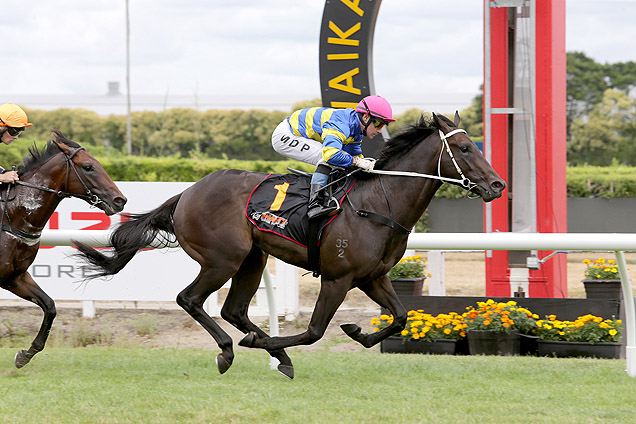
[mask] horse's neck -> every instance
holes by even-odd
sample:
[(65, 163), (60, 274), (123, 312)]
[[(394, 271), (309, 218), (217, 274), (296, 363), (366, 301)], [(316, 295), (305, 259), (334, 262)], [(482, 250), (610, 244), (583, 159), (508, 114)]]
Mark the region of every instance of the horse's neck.
[[(12, 190), (14, 194), (9, 193), (9, 199), (15, 195), (15, 199), (7, 204), (8, 215), (12, 226), (31, 232), (39, 231), (44, 227), (62, 199), (57, 194), (17, 184)], [(64, 167), (56, 163), (57, 159), (53, 158), (34, 170), (20, 177), (21, 181), (40, 187), (45, 187), (57, 191), (63, 189), (64, 179)]]

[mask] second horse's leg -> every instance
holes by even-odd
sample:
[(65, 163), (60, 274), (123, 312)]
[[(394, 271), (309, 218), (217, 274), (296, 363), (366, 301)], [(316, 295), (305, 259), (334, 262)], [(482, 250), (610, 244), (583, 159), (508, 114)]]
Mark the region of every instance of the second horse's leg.
[[(268, 255), (263, 253), (261, 249), (254, 247), (250, 252), (233, 278), (231, 287), (228, 294), (221, 311), (221, 316), (228, 322), (244, 333), (255, 332), (260, 338), (269, 337), (266, 333), (251, 321), (248, 316), (248, 310), (250, 301), (258, 289), (263, 271), (265, 267)], [(291, 360), (284, 350), (268, 350), (269, 354), (280, 362), (278, 369), (282, 374), (291, 379), (294, 377), (293, 366)]]
[(2, 287), (8, 290), (16, 295), (37, 305), (43, 310), (44, 314), (43, 320), (39, 330), (29, 349), (19, 351), (15, 357), (15, 366), (20, 369), (29, 362), (34, 355), (43, 350), (53, 322), (56, 316), (56, 310), (54, 302), (37, 284), (32, 278), (28, 272), (19, 275), (12, 281), (6, 281), (2, 282)]

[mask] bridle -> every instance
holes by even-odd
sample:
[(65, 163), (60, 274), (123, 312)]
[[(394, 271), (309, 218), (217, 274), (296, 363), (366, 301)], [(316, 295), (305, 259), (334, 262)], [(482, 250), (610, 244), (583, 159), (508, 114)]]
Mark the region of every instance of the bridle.
[[(85, 149), (79, 146), (71, 155), (67, 155), (63, 152), (66, 162), (65, 188), (68, 187), (70, 171), (71, 169), (84, 189), (85, 194), (81, 194), (71, 193), (67, 191), (59, 190), (55, 190), (48, 187), (32, 184), (28, 182), (17, 180), (15, 184), (54, 194), (61, 198), (65, 198), (72, 197), (81, 199), (87, 202), (92, 206), (96, 206), (103, 202), (97, 195), (93, 193), (81, 177), (74, 164), (73, 159), (76, 154)], [(41, 233), (28, 233), (12, 226), (10, 218), (5, 204), (15, 199), (15, 195), (10, 199), (10, 191), (13, 185), (15, 191), (13, 184), (9, 184), (7, 188), (5, 200), (0, 198), (2, 205), (2, 216), (0, 219), (0, 226), (2, 231), (6, 231), (24, 239), (33, 240), (40, 239)], [(7, 224), (4, 223), (6, 216)]]
[(89, 203), (90, 205), (95, 206), (103, 202), (97, 195), (93, 193), (81, 177), (72, 160), (78, 152), (85, 150), (83, 147), (79, 147), (70, 155), (71, 156), (64, 154), (66, 161), (66, 174), (64, 187), (68, 187), (70, 171), (71, 169), (82, 186), (86, 194), (78, 194), (60, 190), (54, 190), (45, 186), (41, 186), (18, 180), (14, 182), (19, 185), (36, 189), (47, 192), (54, 193), (61, 198), (75, 197), (83, 200)]
[[(456, 183), (470, 191), (478, 185), (467, 178), (459, 166), (449, 145), (448, 139), (454, 135), (460, 133), (466, 133), (466, 131), (462, 129), (455, 129), (446, 134), (439, 130), (442, 146), (438, 160), (438, 164), (437, 175), (433, 175), (404, 171), (398, 171), (378, 170), (364, 171), (370, 173), (388, 175), (418, 177), (436, 179), (445, 182)], [(441, 162), (444, 151), (448, 153), (455, 168), (460, 177), (460, 179), (446, 177), (441, 177)]]

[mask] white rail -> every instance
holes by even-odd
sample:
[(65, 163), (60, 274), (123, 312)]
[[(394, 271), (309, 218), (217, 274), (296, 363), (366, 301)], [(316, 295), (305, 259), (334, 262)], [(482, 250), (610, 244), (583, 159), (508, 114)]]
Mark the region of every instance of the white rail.
[(481, 250), (601, 250), (614, 251), (620, 273), (625, 308), (626, 360), (626, 370), (629, 376), (636, 377), (636, 316), (633, 293), (623, 251), (636, 251), (636, 234), (620, 233), (608, 234), (594, 233), (499, 233), (440, 233), (412, 234), (408, 239), (408, 249), (441, 250), (464, 250), (468, 249)]

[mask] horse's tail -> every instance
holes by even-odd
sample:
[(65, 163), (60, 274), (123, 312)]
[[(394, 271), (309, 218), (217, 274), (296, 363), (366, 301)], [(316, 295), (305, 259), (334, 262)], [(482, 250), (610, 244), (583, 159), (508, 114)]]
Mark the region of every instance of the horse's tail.
[(130, 219), (121, 223), (111, 234), (109, 240), (109, 246), (113, 249), (110, 255), (105, 254), (83, 243), (73, 241), (79, 251), (76, 255), (89, 263), (88, 270), (93, 271), (87, 279), (90, 279), (113, 275), (121, 271), (140, 249), (148, 247), (158, 235), (163, 239), (162, 245), (167, 246), (169, 241), (167, 235), (175, 235), (173, 220), (173, 213), (182, 194), (178, 194), (165, 202), (154, 210), (140, 214), (130, 214)]

